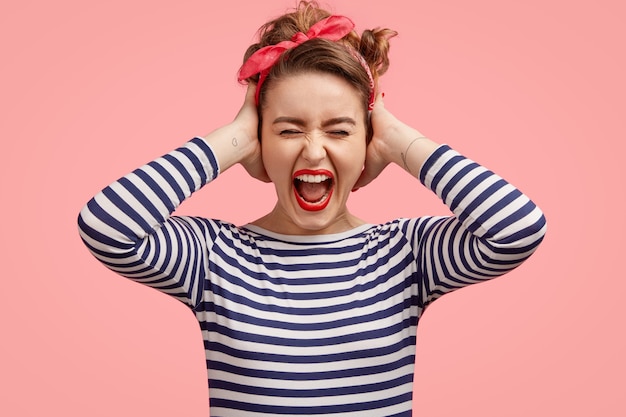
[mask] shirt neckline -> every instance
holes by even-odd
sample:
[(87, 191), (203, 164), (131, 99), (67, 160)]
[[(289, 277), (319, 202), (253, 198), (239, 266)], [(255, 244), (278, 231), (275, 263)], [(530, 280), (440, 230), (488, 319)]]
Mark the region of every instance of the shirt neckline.
[(277, 240), (286, 242), (305, 243), (323, 243), (334, 242), (353, 237), (371, 228), (374, 225), (366, 223), (343, 232), (327, 234), (309, 235), (297, 235), (283, 234), (270, 231), (262, 227), (251, 224), (247, 224), (241, 227), (251, 232)]

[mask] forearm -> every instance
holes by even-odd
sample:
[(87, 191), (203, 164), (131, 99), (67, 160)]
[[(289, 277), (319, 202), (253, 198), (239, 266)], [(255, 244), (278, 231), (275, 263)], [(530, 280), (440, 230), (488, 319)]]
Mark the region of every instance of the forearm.
[(252, 137), (236, 123), (234, 122), (221, 127), (204, 136), (203, 139), (212, 149), (219, 166), (219, 171), (223, 172), (237, 163), (245, 162), (254, 152), (258, 146), (256, 137)]
[(210, 148), (202, 138), (194, 138), (183, 146), (142, 166), (111, 184), (91, 199), (81, 211), (78, 220), (80, 236), (93, 255), (110, 269), (122, 275), (169, 294), (192, 307), (197, 304), (201, 286), (207, 248), (205, 236), (208, 225), (191, 218), (169, 217), (183, 200), (216, 177), (218, 170), (218, 164)]
[(249, 84), (244, 103), (239, 112), (232, 123), (215, 130), (203, 138), (212, 148), (219, 165), (219, 171), (223, 172), (237, 163), (241, 164), (252, 177), (265, 182), (270, 182), (262, 162), (260, 142), (257, 135), (258, 131), (258, 119), (256, 106), (254, 100), (254, 86)]
[(376, 115), (377, 126), (381, 128), (375, 129), (377, 141), (370, 144), (376, 146), (373, 154), (386, 163), (395, 163), (417, 178), (440, 197), (450, 208), (466, 229), (492, 247), (501, 247), (504, 252), (515, 246), (522, 248), (535, 245), (545, 228), (545, 220), (541, 212), (530, 199), (500, 177), (454, 151), (431, 140), (417, 130), (395, 118), (381, 105)]
[(514, 252), (521, 256), (528, 250), (533, 250), (541, 240), (545, 231), (545, 219), (541, 210), (521, 191), (496, 174), (472, 160), (461, 155), (444, 144), (436, 149), (434, 153), (427, 158), (420, 173), (420, 181), (440, 197), (451, 210), (464, 227), (487, 246), (489, 252), (500, 252), (505, 258)]
[(160, 227), (180, 204), (194, 192), (216, 177), (218, 173), (218, 163), (208, 145), (200, 138), (195, 138), (175, 150), (142, 166), (111, 184), (91, 199), (80, 212), (79, 225), (83, 238), (96, 249), (105, 251), (109, 247), (118, 254), (123, 247), (130, 251), (140, 241)]
[(419, 179), (419, 174), (423, 165), (429, 157), (440, 145), (425, 136), (417, 130), (408, 126), (399, 126), (390, 129), (388, 142), (389, 149), (386, 150), (389, 160), (396, 164), (415, 177)]
[(410, 222), (409, 232), (414, 238), (416, 257), (421, 268), (422, 292), (422, 305), (426, 305), (447, 292), (504, 274), (520, 265), (535, 251), (545, 235), (546, 221), (541, 211), (529, 198), (503, 179), (475, 162), (464, 157), (443, 144), (425, 161), (420, 174), (420, 181), (440, 197), (456, 215), (448, 217), (422, 217)]
[(387, 165), (394, 163), (418, 179), (419, 174), (424, 163), (428, 158), (440, 145), (433, 141), (417, 130), (399, 120), (386, 109), (380, 95), (370, 117), (373, 131), (373, 136), (368, 146), (364, 169), (361, 176), (355, 185), (355, 189), (367, 185), (379, 175)]

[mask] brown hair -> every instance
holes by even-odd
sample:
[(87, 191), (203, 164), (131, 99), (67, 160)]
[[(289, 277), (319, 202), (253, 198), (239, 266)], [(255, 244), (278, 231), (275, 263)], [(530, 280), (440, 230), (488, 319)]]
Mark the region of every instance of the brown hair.
[[(285, 76), (308, 72), (323, 72), (338, 75), (353, 85), (363, 98), (364, 109), (367, 110), (370, 91), (370, 80), (365, 69), (350, 52), (346, 46), (352, 48), (360, 53), (369, 67), (376, 85), (379, 77), (385, 73), (389, 65), (389, 39), (397, 34), (394, 30), (377, 28), (372, 30), (366, 30), (359, 36), (354, 30), (337, 42), (318, 38), (309, 40), (290, 50), (285, 51), (282, 58), (271, 69), (259, 92), (259, 108), (264, 104), (264, 93), (273, 81)], [(244, 56), (244, 62), (255, 52), (261, 48), (291, 39), (298, 32), (306, 33), (312, 25), (332, 14), (320, 8), (316, 1), (300, 1), (294, 11), (283, 15), (264, 24), (259, 30), (259, 41), (248, 48)], [(244, 81), (257, 83), (258, 73)]]

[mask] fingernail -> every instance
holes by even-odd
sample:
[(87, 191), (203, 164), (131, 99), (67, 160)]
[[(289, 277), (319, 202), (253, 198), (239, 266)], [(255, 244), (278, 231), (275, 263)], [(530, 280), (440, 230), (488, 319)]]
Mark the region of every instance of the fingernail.
[(385, 93), (383, 91), (382, 93), (382, 97), (384, 98), (385, 97)]
[(350, 191), (355, 192), (359, 190), (359, 188), (354, 188)]

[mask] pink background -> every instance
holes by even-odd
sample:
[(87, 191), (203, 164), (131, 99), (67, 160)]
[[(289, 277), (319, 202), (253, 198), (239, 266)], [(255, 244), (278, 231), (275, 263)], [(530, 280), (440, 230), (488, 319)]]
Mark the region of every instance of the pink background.
[[(550, 226), (545, 243), (523, 267), (502, 278), (451, 294), (434, 304), (423, 317), (418, 334), (415, 394), (415, 416), (626, 416), (623, 394), (626, 386), (624, 279), (624, 151), (626, 108), (625, 9), (621, 0), (433, 1), (388, 0), (373, 2), (336, 0), (330, 7), (355, 19), (359, 30), (385, 25), (401, 32), (392, 45), (392, 67), (382, 82), (387, 108), (437, 141), (444, 142), (493, 169), (525, 191), (545, 210)], [(64, 0), (9, 2), (0, 13), (2, 190), (0, 330), (0, 416), (206, 416), (208, 412), (202, 341), (195, 318), (181, 303), (112, 274), (90, 256), (79, 239), (75, 223), (80, 207), (103, 186), (137, 166), (232, 119), (245, 93), (234, 76), (258, 25), (294, 4), (289, 0), (261, 1), (122, 1), (93, 2)], [(237, 166), (183, 205), (180, 211), (244, 223), (271, 209), (274, 189), (251, 179)], [(389, 168), (376, 182), (352, 195), (353, 212), (370, 221), (448, 212), (434, 197), (398, 168)]]

